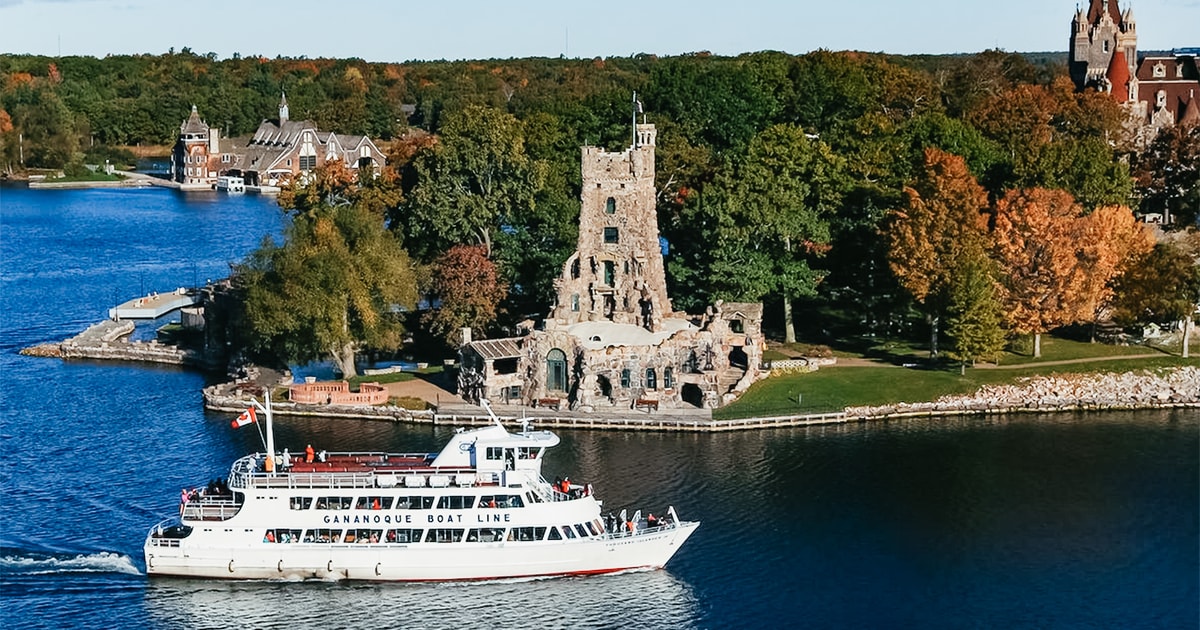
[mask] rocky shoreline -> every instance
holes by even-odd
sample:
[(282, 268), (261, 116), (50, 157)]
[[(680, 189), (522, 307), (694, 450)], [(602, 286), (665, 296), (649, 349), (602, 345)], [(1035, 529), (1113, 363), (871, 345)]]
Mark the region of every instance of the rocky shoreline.
[[(611, 430), (643, 430), (689, 432), (710, 432), (808, 426), (905, 418), (1014, 413), (1177, 408), (1200, 407), (1200, 367), (1187, 367), (1117, 373), (1076, 374), (1030, 377), (1012, 385), (987, 386), (970, 395), (946, 396), (932, 402), (850, 407), (839, 413), (813, 414), (725, 420), (713, 420), (709, 414), (612, 412), (570, 412), (539, 413), (522, 409), (520, 417), (536, 421), (537, 426)], [(491, 422), (483, 409), (475, 406), (416, 411), (389, 405), (308, 405), (286, 402), (272, 403), (278, 415), (291, 415), (384, 420), (422, 424), (479, 425)], [(241, 412), (260, 386), (228, 383), (204, 389), (205, 408), (234, 413)], [(508, 421), (521, 419), (503, 410), (497, 414)]]

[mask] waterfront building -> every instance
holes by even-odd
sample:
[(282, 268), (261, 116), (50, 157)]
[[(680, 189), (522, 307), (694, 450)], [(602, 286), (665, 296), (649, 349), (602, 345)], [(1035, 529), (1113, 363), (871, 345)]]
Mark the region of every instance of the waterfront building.
[(1094, 89), (1109, 94), (1129, 112), (1131, 135), (1136, 147), (1145, 147), (1162, 128), (1177, 124), (1200, 124), (1200, 66), (1197, 61), (1200, 48), (1176, 48), (1170, 54), (1146, 55), (1139, 59), (1137, 49), (1137, 27), (1132, 8), (1120, 10), (1116, 0), (1091, 0), (1086, 10), (1078, 7), (1072, 21), (1068, 66), (1070, 75), (1078, 90)]
[(615, 408), (713, 408), (730, 402), (760, 377), (763, 345), (761, 303), (717, 303), (697, 317), (673, 310), (667, 291), (661, 242), (657, 226), (655, 176), (656, 126), (635, 123), (632, 146), (618, 153), (591, 146), (582, 147), (582, 193), (577, 250), (564, 262), (555, 284), (558, 299), (541, 325), (518, 337), (473, 341), (466, 329), (461, 350), (460, 395), (473, 402), (485, 397), (493, 401), (580, 409)]
[(194, 105), (188, 119), (181, 125), (180, 134), (172, 154), (172, 179), (187, 188), (212, 188), (222, 176), (241, 177), (247, 187), (279, 187), (302, 178), (309, 172), (332, 161), (339, 161), (354, 173), (370, 168), (375, 173), (386, 164), (386, 157), (369, 137), (321, 131), (312, 120), (290, 120), (286, 94), (280, 100), (278, 121), (264, 120), (253, 135), (247, 138), (230, 138), (221, 143), (218, 130), (202, 121)]

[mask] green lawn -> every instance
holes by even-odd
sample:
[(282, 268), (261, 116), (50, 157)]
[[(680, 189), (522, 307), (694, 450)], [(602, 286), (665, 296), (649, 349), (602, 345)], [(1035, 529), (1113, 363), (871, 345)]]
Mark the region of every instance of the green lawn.
[[(961, 377), (957, 369), (923, 369), (888, 366), (850, 367), (826, 367), (812, 373), (783, 375), (769, 378), (755, 384), (734, 404), (713, 411), (715, 419), (725, 419), (779, 415), (835, 412), (850, 406), (932, 401), (943, 395), (971, 393), (983, 385), (1013, 382), (1025, 376), (1059, 373), (1084, 373), (1110, 371), (1123, 371), (1200, 364), (1200, 360), (1164, 355), (1160, 357), (1140, 359), (1120, 359), (1058, 366), (1033, 364), (1012, 369), (969, 369)], [(1113, 346), (1100, 346), (1113, 351)]]

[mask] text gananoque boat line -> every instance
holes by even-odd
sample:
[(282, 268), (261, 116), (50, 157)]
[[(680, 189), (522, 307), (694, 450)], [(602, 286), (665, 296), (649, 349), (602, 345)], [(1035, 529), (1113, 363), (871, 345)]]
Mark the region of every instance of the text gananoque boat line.
[[(385, 581), (467, 580), (591, 574), (662, 568), (700, 524), (679, 520), (671, 506), (658, 519), (651, 513), (605, 513), (590, 484), (545, 480), (540, 471), (545, 450), (558, 444), (559, 437), (547, 430), (509, 432), (494, 415), (491, 426), (458, 430), (439, 453), (328, 453), (275, 451), (269, 402), (263, 409), (266, 420), (266, 453), (243, 456), (233, 464), (227, 482), (209, 483), (207, 488), (181, 495), (180, 516), (153, 526), (143, 545), (149, 575), (247, 579), (343, 579)], [(249, 410), (238, 422), (254, 422), (254, 412)]]

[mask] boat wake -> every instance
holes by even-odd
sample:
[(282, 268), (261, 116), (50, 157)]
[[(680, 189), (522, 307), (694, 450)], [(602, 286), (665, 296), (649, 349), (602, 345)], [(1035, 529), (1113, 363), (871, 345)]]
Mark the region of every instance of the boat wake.
[(0, 573), (8, 575), (42, 575), (88, 573), (114, 573), (132, 575), (143, 574), (134, 564), (130, 556), (111, 552), (101, 552), (89, 554), (43, 554), (10, 550), (5, 550), (0, 558)]

